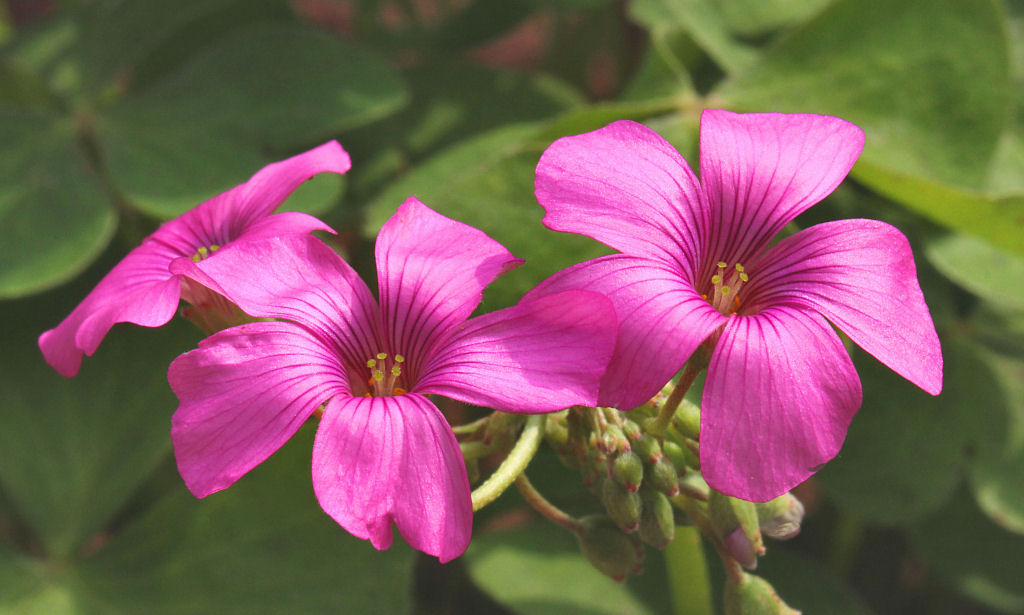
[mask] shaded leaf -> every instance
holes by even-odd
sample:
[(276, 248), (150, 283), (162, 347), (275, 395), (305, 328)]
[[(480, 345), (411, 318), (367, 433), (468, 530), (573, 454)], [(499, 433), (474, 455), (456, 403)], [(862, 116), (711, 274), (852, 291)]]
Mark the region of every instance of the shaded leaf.
[(84, 157), (75, 144), (76, 135), (72, 123), (55, 117), (0, 104), (0, 298), (19, 297), (51, 287), (81, 272), (103, 249), (112, 237), (117, 221), (99, 181), (87, 167)]
[(928, 243), (925, 254), (931, 263), (947, 277), (984, 300), (1013, 309), (1024, 310), (1024, 257), (1010, 254), (972, 237), (956, 234), (951, 234)]
[(791, 607), (805, 613), (827, 613), (837, 615), (870, 615), (874, 612), (868, 606), (862, 598), (821, 563), (809, 557), (784, 547), (769, 543), (767, 555), (759, 559), (757, 574), (771, 582), (782, 599)]

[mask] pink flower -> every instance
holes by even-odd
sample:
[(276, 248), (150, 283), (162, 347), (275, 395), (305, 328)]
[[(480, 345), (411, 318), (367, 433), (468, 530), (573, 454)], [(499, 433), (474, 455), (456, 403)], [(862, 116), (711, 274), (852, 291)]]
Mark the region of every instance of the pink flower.
[(434, 394), (505, 411), (535, 413), (596, 402), (597, 388), (614, 345), (616, 322), (611, 303), (599, 293), (568, 291), (466, 320), (481, 301), (483, 290), (494, 278), (522, 262), (480, 231), (442, 216), (410, 198), (380, 231), (376, 245), (380, 305), (365, 284), (335, 252), (313, 237), (296, 235), (246, 243), (219, 258), (181, 264), (253, 316), (284, 319), (243, 325), (214, 335), (172, 363), (168, 378), (181, 403), (172, 420), (172, 435), (179, 471), (193, 494), (200, 498), (228, 487), (280, 447), (320, 406), (322, 414), (313, 449), (313, 486), (322, 508), (348, 531), (383, 550), (391, 545), (393, 521), (409, 545), (448, 562), (462, 553), (470, 540), (472, 511), (466, 469), (455, 437), (442, 414), (426, 396)]
[(832, 324), (890, 368), (934, 396), (942, 389), (941, 347), (918, 283), (912, 254), (906, 238), (892, 226), (874, 220), (854, 219), (816, 225), (769, 246), (771, 239), (799, 214), (831, 193), (848, 173), (863, 147), (863, 131), (842, 119), (816, 115), (743, 114), (708, 109), (702, 116), (700, 138), (700, 182), (679, 154), (659, 134), (627, 120), (587, 134), (559, 139), (543, 154), (537, 169), (536, 196), (546, 211), (545, 224), (553, 229), (585, 234), (621, 252), (579, 264), (542, 283), (532, 297), (579, 287), (603, 292), (613, 300), (621, 324), (616, 348), (600, 390), (600, 403), (630, 409), (650, 398), (703, 345), (713, 349), (703, 393), (700, 450), (702, 472), (710, 485), (726, 494), (763, 502), (791, 489), (836, 455), (862, 399), (860, 380)]
[(48, 364), (65, 377), (71, 377), (78, 373), (83, 354), (92, 355), (110, 328), (117, 322), (130, 322), (149, 327), (163, 326), (174, 316), (181, 298), (197, 307), (229, 308), (216, 303), (223, 300), (169, 270), (170, 263), (180, 259), (198, 260), (218, 254), (237, 243), (268, 236), (332, 229), (310, 215), (292, 212), (270, 215), (302, 182), (321, 172), (345, 173), (350, 167), (349, 155), (333, 141), (302, 154), (264, 167), (247, 182), (205, 202), (179, 217), (164, 224), (117, 264), (57, 328), (44, 332), (39, 338), (39, 346)]

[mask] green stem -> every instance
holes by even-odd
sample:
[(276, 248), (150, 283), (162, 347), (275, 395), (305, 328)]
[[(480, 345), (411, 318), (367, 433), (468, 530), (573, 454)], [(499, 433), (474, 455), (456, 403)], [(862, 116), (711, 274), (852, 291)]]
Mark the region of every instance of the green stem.
[(540, 494), (524, 474), (520, 474), (515, 480), (515, 484), (526, 501), (538, 512), (546, 518), (574, 532), (578, 532), (581, 528), (580, 522), (552, 504)]
[(483, 457), (493, 452), (494, 450), (493, 446), (487, 445), (480, 441), (471, 441), (469, 442), (460, 442), (459, 445), (463, 458), (467, 461)]
[(466, 424), (452, 426), (452, 431), (457, 435), (464, 435), (473, 433), (485, 425), (490, 416), (489, 415)]
[(647, 432), (655, 436), (661, 436), (670, 424), (683, 398), (705, 366), (704, 361), (691, 361), (686, 364), (678, 382), (669, 397), (661, 407), (658, 415), (645, 426)]
[(543, 435), (546, 415), (538, 414), (529, 417), (518, 440), (506, 458), (493, 474), (471, 494), (473, 510), (476, 511), (492, 502), (508, 488), (525, 469), (537, 451)]

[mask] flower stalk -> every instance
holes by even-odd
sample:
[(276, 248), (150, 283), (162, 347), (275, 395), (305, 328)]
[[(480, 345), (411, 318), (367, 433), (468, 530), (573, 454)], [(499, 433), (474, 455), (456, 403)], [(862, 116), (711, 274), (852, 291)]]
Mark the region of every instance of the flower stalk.
[(530, 461), (536, 453), (544, 433), (545, 415), (530, 415), (517, 441), (506, 458), (494, 473), (481, 485), (471, 493), (471, 498), (473, 511), (477, 511), (492, 502), (504, 492), (525, 470)]

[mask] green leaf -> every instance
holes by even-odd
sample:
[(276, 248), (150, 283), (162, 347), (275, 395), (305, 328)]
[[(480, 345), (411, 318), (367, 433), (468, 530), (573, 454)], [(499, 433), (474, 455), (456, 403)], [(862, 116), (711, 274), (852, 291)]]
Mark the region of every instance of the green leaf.
[(754, 47), (733, 37), (718, 4), (702, 0), (638, 0), (630, 4), (630, 17), (653, 31), (662, 28), (679, 28), (687, 33), (728, 73), (740, 72), (755, 63), (758, 54)]
[(217, 612), (225, 615), (259, 613), (409, 613), (413, 552), (398, 539), (388, 551), (378, 552), (367, 542), (349, 535), (320, 510), (310, 484), (310, 457), (314, 428), (304, 428), (291, 442), (227, 490), (197, 501), (183, 486), (119, 532), (97, 554), (79, 565), (76, 592), (80, 600), (102, 612), (168, 614)]
[(990, 362), (999, 381), (999, 390), (1004, 398), (1005, 418), (999, 423), (1001, 440), (981, 448), (971, 470), (971, 487), (978, 504), (990, 519), (1006, 529), (1024, 535), (1024, 449), (1024, 362), (1019, 357), (1015, 358), (986, 353), (985, 359)]
[[(736, 109), (824, 113), (839, 116), (858, 124), (868, 134), (862, 161), (890, 172), (972, 188), (981, 187), (1001, 134), (1007, 125), (1010, 105), (1010, 81), (1006, 26), (1002, 10), (995, 0), (839, 0), (776, 44), (757, 65), (722, 87), (716, 94)], [(932, 207), (943, 208), (941, 202), (932, 202)]]
[(98, 255), (111, 239), (116, 226), (116, 217), (98, 181), (87, 167), (84, 157), (75, 145), (76, 136), (72, 124), (52, 116), (0, 104), (0, 299), (24, 296), (56, 285), (79, 273)]
[(869, 615), (873, 613), (861, 597), (832, 573), (821, 563), (797, 552), (769, 542), (767, 555), (759, 559), (757, 574), (771, 582), (782, 599), (791, 607), (805, 613), (828, 613), (832, 615)]
[(748, 37), (758, 36), (779, 28), (800, 22), (808, 18), (829, 4), (830, 0), (719, 0), (718, 5), (730, 31), (736, 35)]
[(281, 148), (308, 144), (340, 131), (367, 123), (389, 114), (405, 103), (406, 95), (403, 83), (384, 60), (354, 43), (316, 30), (295, 25), (269, 23), (236, 30), (215, 43), (206, 47), (172, 75), (111, 111), (110, 120), (114, 122), (120, 112), (147, 118), (156, 126), (193, 127), (197, 132), (208, 131), (218, 137), (236, 135), (258, 144)]
[(993, 197), (979, 192), (962, 189), (901, 173), (862, 160), (853, 168), (856, 178), (885, 196), (906, 206), (915, 212), (939, 224), (977, 237), (1019, 256), (1024, 255), (1024, 195), (1013, 195), (1002, 197)]
[(539, 522), (515, 530), (487, 533), (475, 537), (465, 557), (470, 576), (485, 591), (505, 606), (522, 615), (636, 615), (655, 612), (625, 587), (616, 583), (593, 568), (580, 554), (574, 537), (570, 532), (546, 522)]
[(1003, 251), (975, 238), (957, 234), (951, 234), (926, 244), (925, 256), (942, 273), (957, 284), (985, 300), (1011, 309), (1024, 310), (1024, 258)]
[(533, 194), (534, 169), (540, 154), (539, 147), (530, 144), (537, 133), (537, 125), (510, 126), (484, 134), (440, 153), (400, 178), (367, 206), (366, 235), (373, 235), (409, 196), (414, 195), (428, 206), (447, 216), (482, 230), (527, 262), (489, 286), (484, 298), (489, 309), (515, 304), (523, 294), (549, 275), (571, 264), (606, 253), (606, 249), (590, 239), (577, 235), (553, 232), (542, 225), (543, 210), (537, 203)]
[(996, 376), (971, 345), (960, 339), (948, 336), (943, 340), (944, 384), (941, 396), (931, 397), (864, 353), (855, 353), (855, 362), (863, 384), (864, 398), (862, 408), (853, 421), (840, 454), (817, 476), (829, 496), (846, 510), (879, 524), (893, 525), (909, 523), (940, 507), (960, 484), (973, 453), (999, 438), (997, 422), (1004, 415), (1001, 409), (1002, 397)]
[(913, 544), (929, 568), (950, 581), (960, 591), (990, 607), (1008, 613), (1024, 613), (1024, 575), (1019, 574), (1024, 568), (1024, 536), (1010, 534), (992, 523), (977, 509), (970, 495), (961, 491), (949, 504), (914, 528), (911, 536)]
[(182, 321), (158, 330), (125, 325), (114, 327), (94, 357), (84, 359), (81, 373), (73, 379), (64, 379), (44, 363), (35, 339), (47, 327), (55, 326), (63, 315), (54, 316), (55, 306), (68, 305), (67, 296), (44, 295), (29, 302), (3, 303), (5, 321), (20, 323), (16, 331), (9, 332), (0, 362), (0, 387), (4, 398), (0, 416), (0, 483), (19, 518), (32, 532), (48, 556), (57, 561), (67, 558), (108, 523), (169, 450), (169, 417), (176, 404), (166, 381), (166, 369), (171, 359), (194, 343), (193, 329)]

